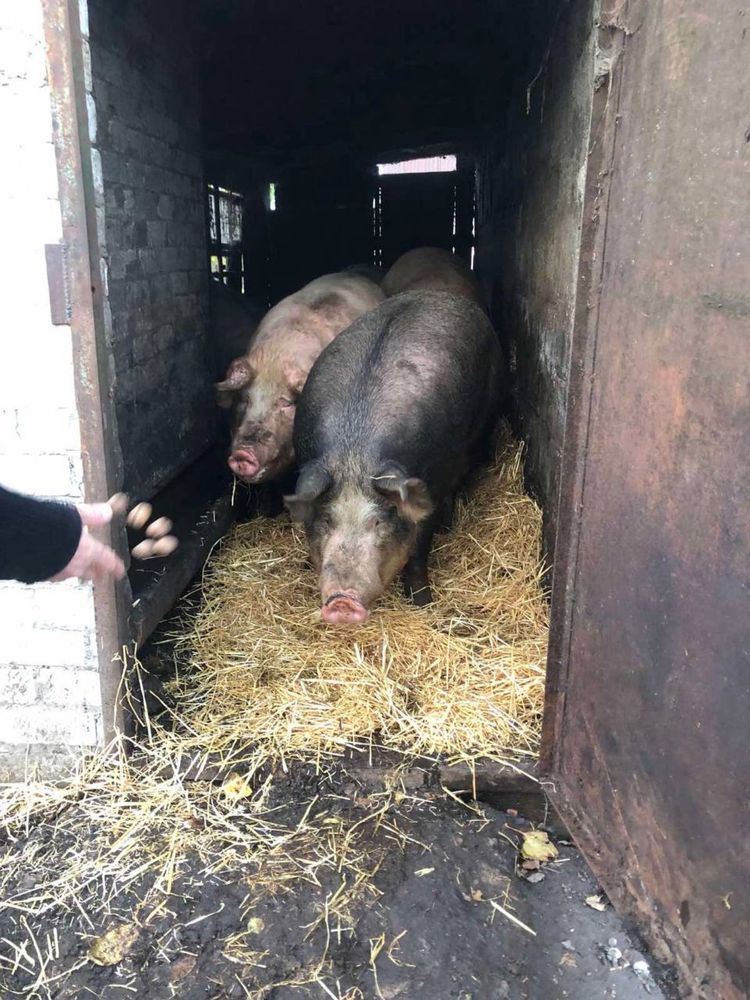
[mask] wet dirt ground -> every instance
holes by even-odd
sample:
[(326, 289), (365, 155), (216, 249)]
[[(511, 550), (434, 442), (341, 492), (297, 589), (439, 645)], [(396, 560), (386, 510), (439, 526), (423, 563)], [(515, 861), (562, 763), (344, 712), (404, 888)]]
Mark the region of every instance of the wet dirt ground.
[[(522, 818), (479, 804), (465, 805), (440, 793), (368, 795), (353, 786), (328, 786), (304, 770), (275, 783), (268, 804), (278, 822), (290, 827), (304, 819), (317, 827), (317, 854), (336, 853), (335, 841), (343, 832), (356, 849), (357, 865), (309, 865), (295, 860), (296, 870), (274, 890), (253, 891), (247, 873), (211, 872), (195, 857), (180, 867), (163, 905), (147, 912), (138, 907), (149, 887), (146, 882), (114, 897), (106, 920), (90, 927), (84, 909), (58, 909), (27, 919), (33, 940), (44, 943), (54, 931), (57, 957), (46, 964), (44, 988), (35, 988), (34, 950), (28, 947), (23, 967), (9, 970), (10, 941), (20, 941), (20, 912), (5, 909), (0, 918), (1, 955), (0, 995), (54, 998), (224, 1000), (249, 997), (288, 1000), (305, 997), (357, 1000), (590, 1000), (676, 997), (670, 985), (607, 904), (601, 913), (586, 901), (598, 888), (576, 848), (554, 836), (560, 856), (540, 869), (543, 878), (533, 884), (519, 877), (516, 828), (530, 828)], [(129, 932), (119, 963), (98, 967), (88, 958), (95, 937), (118, 926)], [(9, 892), (33, 897), (34, 870), (27, 870)], [(21, 841), (2, 847), (7, 859), (24, 845)], [(509, 911), (525, 928), (514, 923), (502, 910)], [(650, 974), (634, 963), (646, 961)]]
[[(533, 828), (518, 812), (531, 808), (536, 827), (545, 814), (541, 801), (503, 799), (507, 812), (483, 803), (463, 802), (433, 786), (418, 790), (361, 783), (343, 770), (296, 766), (274, 778), (262, 808), (280, 830), (307, 829), (300, 843), (280, 846), (281, 857), (242, 861), (233, 867), (193, 853), (181, 856), (166, 887), (156, 885), (153, 873), (120, 881), (103, 864), (112, 848), (110, 828), (88, 819), (88, 826), (58, 823), (54, 812), (20, 830), (0, 832), (0, 1000), (23, 997), (33, 1000), (304, 1000), (617, 1000), (678, 1000), (671, 976), (645, 953), (636, 935), (613, 912), (580, 854), (551, 819), (549, 829), (560, 854), (537, 871), (519, 871), (519, 831)], [(154, 720), (171, 700), (165, 685), (175, 673), (169, 618), (140, 657), (148, 667), (143, 695)], [(226, 829), (226, 844), (235, 849), (254, 822), (250, 801), (220, 806), (221, 792), (197, 793), (200, 782), (185, 782), (184, 798), (207, 801)], [(61, 890), (56, 904), (54, 886), (84, 854), (102, 864), (101, 877), (92, 879), (74, 902)], [(194, 591), (181, 601), (179, 615), (198, 599)], [(97, 948), (109, 941), (103, 965)], [(602, 902), (601, 910), (586, 904), (591, 897)]]

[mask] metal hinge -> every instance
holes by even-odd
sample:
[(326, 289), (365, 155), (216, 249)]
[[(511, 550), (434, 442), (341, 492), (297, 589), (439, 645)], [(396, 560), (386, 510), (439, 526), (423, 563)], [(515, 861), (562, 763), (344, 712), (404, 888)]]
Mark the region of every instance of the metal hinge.
[(50, 305), (51, 320), (53, 325), (70, 325), (72, 314), (69, 287), (68, 262), (68, 247), (65, 243), (45, 244), (45, 253)]

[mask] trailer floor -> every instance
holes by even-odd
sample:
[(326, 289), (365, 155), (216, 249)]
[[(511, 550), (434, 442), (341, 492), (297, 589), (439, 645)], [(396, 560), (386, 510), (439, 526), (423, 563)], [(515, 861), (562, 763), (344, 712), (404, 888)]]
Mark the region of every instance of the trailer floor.
[[(544, 867), (544, 879), (532, 885), (516, 875), (517, 852), (510, 842), (518, 839), (508, 827), (529, 827), (518, 817), (483, 805), (468, 807), (437, 793), (392, 798), (384, 813), (384, 799), (351, 787), (321, 789), (308, 772), (274, 785), (272, 803), (277, 820), (289, 824), (325, 811), (324, 825), (349, 829), (360, 820), (360, 848), (375, 872), (368, 887), (354, 893), (345, 917), (333, 915), (332, 898), (350, 874), (324, 867), (318, 882), (301, 880), (264, 895), (247, 910), (248, 880), (226, 871), (212, 875), (195, 858), (182, 867), (162, 913), (137, 914), (146, 884), (113, 900), (108, 925), (132, 922), (139, 930), (119, 964), (101, 967), (85, 960), (94, 935), (107, 927), (89, 928), (79, 912), (50, 912), (27, 920), (35, 938), (44, 942), (54, 926), (59, 942), (59, 956), (46, 970), (49, 986), (34, 991), (34, 976), (0, 969), (1, 995), (110, 1000), (136, 997), (140, 1000), (256, 998), (291, 1000), (302, 997), (356, 1000), (564, 1000), (662, 998), (676, 995), (608, 904), (602, 913), (585, 903), (598, 889), (580, 854), (570, 844), (558, 842), (560, 858)], [(17, 912), (0, 915), (0, 938), (18, 942), (21, 929)], [(645, 959), (661, 985), (634, 971), (633, 962)], [(508, 909), (536, 935), (513, 924), (490, 900)], [(230, 947), (233, 935), (249, 931), (240, 950)], [(25, 872), (26, 888), (33, 886), (34, 871)], [(619, 948), (623, 959), (613, 965), (616, 953), (606, 949)], [(23, 844), (6, 845), (8, 856)]]

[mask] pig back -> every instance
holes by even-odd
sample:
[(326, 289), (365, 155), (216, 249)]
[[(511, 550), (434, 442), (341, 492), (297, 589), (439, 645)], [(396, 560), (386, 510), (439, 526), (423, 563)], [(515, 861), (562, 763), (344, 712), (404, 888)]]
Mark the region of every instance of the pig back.
[(264, 350), (271, 344), (286, 352), (290, 352), (288, 360), (295, 360), (295, 352), (299, 351), (298, 362), (309, 353), (312, 345), (317, 344), (314, 355), (357, 318), (377, 305), (385, 299), (385, 295), (377, 284), (362, 275), (343, 272), (321, 276), (279, 302), (264, 316), (252, 341), (251, 354)]
[(444, 291), (463, 296), (477, 303), (480, 307), (485, 308), (484, 298), (478, 281), (467, 265), (460, 259), (444, 249), (431, 247), (424, 247), (411, 250), (400, 256), (386, 274), (382, 282), (383, 289), (389, 297), (408, 291), (427, 290)]
[(352, 270), (324, 275), (305, 286), (292, 298), (296, 303), (303, 305), (321, 314), (328, 312), (335, 312), (347, 321), (344, 325), (381, 303), (386, 297), (379, 284), (370, 277), (356, 270)]
[(497, 336), (484, 313), (470, 300), (444, 292), (412, 292), (393, 297), (356, 321), (324, 350), (313, 368), (298, 405), (295, 426), (295, 449), (302, 464), (325, 455), (333, 463), (364, 459), (374, 467), (385, 460), (397, 461), (413, 475), (419, 475), (438, 493), (448, 489), (455, 469), (465, 468), (467, 455), (496, 422), (505, 366)]

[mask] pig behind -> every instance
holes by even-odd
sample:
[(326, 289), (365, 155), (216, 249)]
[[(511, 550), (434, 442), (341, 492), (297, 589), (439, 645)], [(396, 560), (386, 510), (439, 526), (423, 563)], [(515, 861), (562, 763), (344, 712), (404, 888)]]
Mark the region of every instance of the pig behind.
[(443, 249), (431, 247), (424, 247), (411, 250), (400, 256), (386, 274), (382, 282), (382, 288), (388, 297), (408, 291), (427, 290), (444, 291), (463, 296), (475, 302), (484, 309), (485, 305), (479, 282), (466, 264), (456, 256)]
[(402, 570), (407, 592), (418, 605), (431, 600), (427, 576), (427, 559), (434, 529), (468, 470), (481, 459), (497, 418), (505, 367), (496, 334), (483, 312), (467, 299), (444, 292), (414, 292), (393, 297), (354, 323), (323, 352), (313, 369), (299, 403), (295, 429), (295, 448), (301, 468), (295, 494), (284, 498), (291, 515), (305, 526), (312, 561), (319, 573), (323, 621), (350, 625), (366, 620), (371, 605)]
[(233, 428), (229, 466), (234, 474), (248, 483), (258, 483), (278, 479), (294, 462), (292, 435), (296, 403), (312, 366), (323, 348), (354, 320), (381, 302), (385, 295), (376, 284), (364, 276), (343, 272), (316, 279), (272, 308), (262, 319), (245, 354), (231, 363), (224, 380), (217, 385), (220, 405), (231, 407)]
[(348, 274), (356, 274), (368, 278), (379, 286), (382, 285), (385, 272), (382, 267), (370, 264), (357, 264), (346, 267), (343, 273)]

